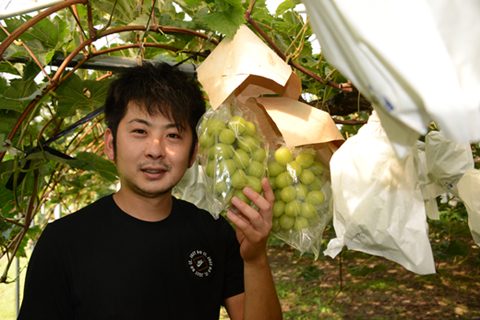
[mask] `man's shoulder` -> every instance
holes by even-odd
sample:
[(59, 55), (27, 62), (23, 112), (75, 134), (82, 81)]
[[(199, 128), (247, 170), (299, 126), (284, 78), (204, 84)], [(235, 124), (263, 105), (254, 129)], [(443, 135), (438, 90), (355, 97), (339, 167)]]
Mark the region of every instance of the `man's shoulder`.
[(49, 224), (56, 227), (62, 227), (68, 225), (76, 225), (86, 223), (91, 223), (93, 219), (99, 221), (97, 220), (101, 217), (101, 213), (111, 207), (113, 202), (112, 195), (108, 195), (99, 199), (92, 203), (85, 206), (77, 211), (67, 215)]

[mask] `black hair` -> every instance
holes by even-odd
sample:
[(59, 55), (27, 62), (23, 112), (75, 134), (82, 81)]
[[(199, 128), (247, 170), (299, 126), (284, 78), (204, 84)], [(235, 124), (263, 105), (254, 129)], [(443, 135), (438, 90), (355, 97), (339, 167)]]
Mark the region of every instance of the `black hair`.
[(185, 130), (190, 125), (193, 137), (191, 153), (192, 156), (197, 138), (196, 127), (199, 120), (206, 110), (205, 104), (202, 93), (196, 81), (183, 72), (165, 63), (156, 64), (144, 62), (142, 66), (133, 67), (122, 73), (111, 83), (105, 103), (105, 120), (113, 135), (114, 150), (116, 150), (116, 138), (118, 126), (126, 113), (128, 104), (132, 102), (136, 104), (150, 115), (161, 115), (177, 124), (180, 130)]

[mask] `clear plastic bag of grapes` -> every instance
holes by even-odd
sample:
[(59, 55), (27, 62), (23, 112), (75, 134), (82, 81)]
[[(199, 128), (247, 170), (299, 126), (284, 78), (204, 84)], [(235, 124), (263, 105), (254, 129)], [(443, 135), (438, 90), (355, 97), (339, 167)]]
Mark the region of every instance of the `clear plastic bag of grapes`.
[(274, 191), (275, 199), (273, 211), (273, 234), (303, 253), (313, 253), (317, 260), (319, 253), (324, 229), (333, 217), (333, 210), (331, 200), (332, 194), (328, 167), (320, 161), (315, 149), (311, 147), (297, 147), (293, 148), (281, 147), (269, 155), (268, 172), (268, 179)]
[(199, 160), (207, 178), (207, 192), (206, 196), (208, 209), (216, 220), (222, 211), (228, 210), (231, 206), (231, 197), (236, 196), (250, 204), (250, 200), (243, 195), (243, 187), (248, 186), (259, 193), (263, 192), (261, 181), (266, 175), (268, 144), (260, 129), (254, 113), (234, 99), (232, 102), (226, 103), (215, 110), (209, 108), (197, 125), (197, 131), (199, 142)]

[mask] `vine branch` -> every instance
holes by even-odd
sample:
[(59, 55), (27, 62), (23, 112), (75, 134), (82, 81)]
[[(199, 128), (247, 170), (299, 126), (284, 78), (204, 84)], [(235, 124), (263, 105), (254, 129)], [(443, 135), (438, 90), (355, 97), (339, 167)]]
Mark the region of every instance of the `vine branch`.
[(279, 56), (285, 61), (293, 67), (317, 81), (342, 91), (349, 92), (353, 91), (351, 84), (340, 84), (333, 82), (329, 81), (325, 81), (318, 75), (314, 73), (295, 62), (291, 60), (287, 61), (287, 57), (273, 41), (258, 24), (251, 16), (251, 11), (245, 11), (245, 19), (264, 39)]

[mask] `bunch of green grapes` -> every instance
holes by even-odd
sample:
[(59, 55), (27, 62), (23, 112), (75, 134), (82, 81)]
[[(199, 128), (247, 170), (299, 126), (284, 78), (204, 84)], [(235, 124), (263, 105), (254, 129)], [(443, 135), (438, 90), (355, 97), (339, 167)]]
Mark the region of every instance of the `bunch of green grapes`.
[[(250, 201), (243, 193), (243, 187), (248, 186), (260, 194), (263, 190), (261, 181), (266, 175), (267, 152), (268, 147), (253, 122), (245, 120), (242, 116), (235, 115), (228, 117), (217, 116), (202, 120), (198, 128), (200, 148), (200, 161), (208, 178), (207, 183), (214, 196), (216, 207), (222, 210), (231, 205), (230, 199), (235, 195), (250, 205)], [(219, 117), (225, 119), (220, 121)]]
[(275, 161), (269, 162), (268, 167), (269, 181), (274, 191), (275, 199), (273, 210), (273, 232), (280, 232), (283, 230), (294, 230), (299, 231), (317, 223), (319, 219), (317, 209), (325, 200), (325, 194), (321, 191), (323, 184), (321, 175), (324, 171), (324, 167), (321, 162), (315, 161), (316, 156), (313, 151), (310, 153), (308, 149), (299, 151), (295, 158), (291, 151), (287, 148), (282, 147), (276, 150), (274, 154)]

